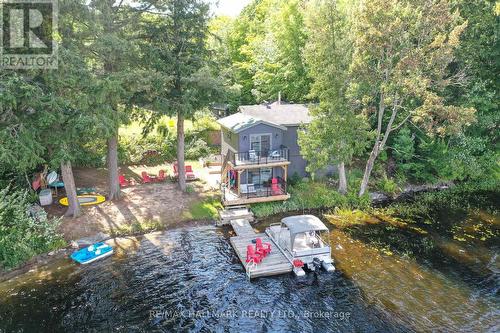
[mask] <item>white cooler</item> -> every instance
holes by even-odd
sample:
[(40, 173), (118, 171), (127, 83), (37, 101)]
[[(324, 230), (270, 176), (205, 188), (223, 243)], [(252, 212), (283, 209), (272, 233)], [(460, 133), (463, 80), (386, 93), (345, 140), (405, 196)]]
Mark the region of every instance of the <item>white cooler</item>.
[(39, 195), (40, 203), (43, 206), (51, 205), (52, 203), (52, 191), (49, 189), (45, 189), (39, 192), (41, 193)]

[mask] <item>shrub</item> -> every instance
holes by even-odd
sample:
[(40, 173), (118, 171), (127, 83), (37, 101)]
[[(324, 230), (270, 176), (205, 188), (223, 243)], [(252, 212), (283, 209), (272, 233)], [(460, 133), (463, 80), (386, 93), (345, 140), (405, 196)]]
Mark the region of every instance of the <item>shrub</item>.
[(187, 143), (186, 148), (185, 155), (186, 159), (195, 160), (199, 159), (199, 158), (208, 156), (210, 153), (210, 148), (207, 143), (207, 142), (199, 138), (193, 138), (192, 140)]
[(495, 213), (499, 210), (498, 197), (498, 193), (500, 186), (500, 180), (485, 180), (481, 181), (472, 181), (460, 184), (447, 190), (441, 191), (429, 192), (418, 195), (414, 200), (408, 203), (403, 203), (393, 204), (392, 207), (399, 217), (410, 219), (428, 218), (444, 207), (452, 210), (465, 212), (470, 209), (476, 208), (480, 208), (490, 212)]
[(356, 192), (357, 188), (355, 188), (346, 195), (339, 194), (335, 189), (322, 182), (306, 181), (301, 181), (293, 185), (288, 186), (288, 191), (292, 197), (288, 200), (283, 202), (271, 202), (252, 205), (252, 210), (258, 218), (286, 212), (295, 211), (315, 209), (328, 209), (336, 207), (347, 208), (366, 208), (371, 204), (368, 195), (359, 198)]
[(378, 181), (378, 189), (387, 194), (391, 195), (395, 195), (399, 190), (397, 183), (392, 179), (391, 179), (384, 175), (384, 177)]
[(59, 223), (59, 219), (47, 219), (46, 215), (42, 215), (37, 218), (32, 217), (29, 213), (29, 209), (31, 205), (28, 192), (19, 190), (15, 191), (11, 191), (7, 188), (0, 190), (0, 265), (5, 268), (12, 268), (28, 260), (36, 255), (57, 249), (65, 246), (66, 244), (62, 236), (57, 233), (56, 229)]

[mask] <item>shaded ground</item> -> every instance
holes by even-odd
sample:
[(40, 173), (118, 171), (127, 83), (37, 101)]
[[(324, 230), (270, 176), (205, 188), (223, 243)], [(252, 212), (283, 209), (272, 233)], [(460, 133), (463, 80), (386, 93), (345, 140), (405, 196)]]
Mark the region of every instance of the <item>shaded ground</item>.
[[(190, 211), (196, 211), (198, 206), (216, 195), (212, 180), (207, 180), (208, 174), (198, 163), (190, 163), (200, 180), (189, 183), (191, 188), (190, 193), (182, 193), (172, 178), (163, 183), (151, 184), (141, 184), (140, 175), (143, 170), (151, 174), (157, 174), (163, 168), (171, 178), (173, 168), (169, 165), (162, 165), (154, 167), (142, 166), (122, 167), (121, 171), (127, 179), (134, 179), (136, 185), (122, 189), (123, 196), (119, 201), (113, 202), (108, 201), (100, 205), (83, 207), (83, 215), (76, 219), (64, 218), (60, 226), (60, 230), (68, 241), (94, 235), (99, 232), (103, 232), (113, 235), (120, 235), (154, 229), (159, 229), (194, 218)], [(87, 188), (92, 187), (96, 189), (97, 193), (107, 196), (108, 181), (106, 169), (84, 169), (78, 168), (74, 170), (75, 181), (78, 188)], [(64, 191), (61, 191), (58, 197), (50, 207), (45, 207), (49, 214), (55, 216), (62, 216), (66, 208), (59, 204), (59, 199), (65, 196)]]

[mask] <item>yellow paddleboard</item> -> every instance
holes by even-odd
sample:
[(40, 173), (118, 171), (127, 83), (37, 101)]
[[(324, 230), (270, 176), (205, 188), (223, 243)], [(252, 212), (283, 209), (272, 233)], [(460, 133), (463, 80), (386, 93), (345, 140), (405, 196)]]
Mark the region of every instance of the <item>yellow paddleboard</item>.
[[(102, 203), (106, 201), (105, 197), (101, 195), (81, 195), (77, 196), (79, 202), (81, 206), (85, 206), (96, 205)], [(65, 197), (61, 199), (60, 199), (59, 203), (64, 206), (68, 206), (68, 199), (69, 198)]]

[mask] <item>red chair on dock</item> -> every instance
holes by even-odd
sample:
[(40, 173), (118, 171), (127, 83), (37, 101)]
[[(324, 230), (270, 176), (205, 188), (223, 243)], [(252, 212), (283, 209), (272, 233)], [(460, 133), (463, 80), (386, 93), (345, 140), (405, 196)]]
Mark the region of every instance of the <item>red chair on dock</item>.
[(263, 257), (257, 253), (256, 254), (255, 249), (253, 245), (249, 245), (248, 244), (247, 249), (246, 263), (250, 263), (252, 262), (256, 264), (258, 264), (262, 262)]
[(271, 244), (269, 243), (263, 243), (261, 238), (256, 238), (256, 244), (255, 249), (256, 247), (256, 253), (262, 256), (263, 257), (267, 256), (271, 251)]

